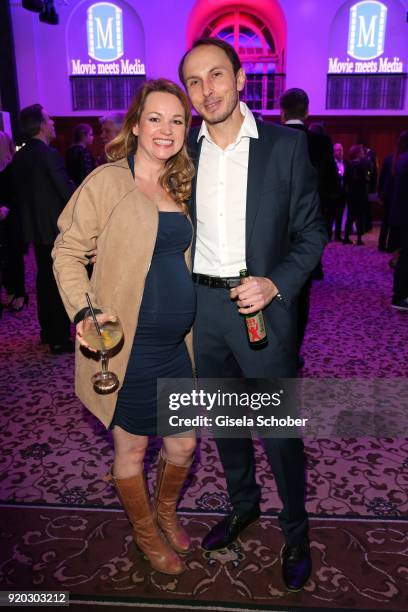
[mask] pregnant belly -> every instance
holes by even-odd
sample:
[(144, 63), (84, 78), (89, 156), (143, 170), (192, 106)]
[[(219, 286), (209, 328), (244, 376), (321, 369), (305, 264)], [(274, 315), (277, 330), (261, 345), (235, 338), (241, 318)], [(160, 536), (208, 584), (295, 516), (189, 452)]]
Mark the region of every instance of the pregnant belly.
[(161, 314), (165, 315), (186, 313), (194, 313), (196, 308), (196, 297), (195, 286), (192, 281), (190, 273), (185, 264), (184, 256), (161, 256), (153, 259), (146, 281), (143, 296), (140, 315), (148, 314)]
[(182, 342), (192, 326), (194, 321), (195, 312), (185, 313), (152, 313), (144, 311), (139, 318), (134, 343), (140, 349), (143, 347), (143, 353), (157, 352), (157, 348), (160, 347), (169, 351), (168, 358), (172, 360), (174, 348)]

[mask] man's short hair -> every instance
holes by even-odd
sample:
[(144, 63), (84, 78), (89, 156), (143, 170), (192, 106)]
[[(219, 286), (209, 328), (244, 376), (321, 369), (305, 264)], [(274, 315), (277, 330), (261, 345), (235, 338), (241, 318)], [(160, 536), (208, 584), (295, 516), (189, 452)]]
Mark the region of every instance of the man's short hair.
[(285, 91), (280, 98), (280, 107), (284, 114), (286, 120), (295, 119), (301, 120), (305, 118), (308, 112), (309, 104), (309, 99), (305, 91), (299, 88), (292, 88)]
[(178, 71), (180, 81), (185, 87), (185, 82), (183, 73), (184, 63), (187, 56), (194, 48), (201, 46), (214, 46), (219, 48), (225, 52), (232, 66), (235, 76), (242, 67), (241, 61), (235, 49), (230, 44), (219, 38), (202, 37), (193, 41), (192, 47), (188, 50), (185, 53), (180, 61)]
[(108, 122), (112, 122), (118, 130), (118, 132), (121, 128), (123, 124), (125, 116), (125, 114), (120, 112), (116, 112), (116, 113), (107, 114), (99, 119), (99, 122), (101, 126), (105, 123)]
[(25, 136), (32, 137), (36, 136), (41, 130), (41, 124), (44, 119), (42, 111), (44, 107), (40, 104), (33, 104), (33, 105), (26, 107), (22, 109), (19, 115), (19, 123), (21, 131)]

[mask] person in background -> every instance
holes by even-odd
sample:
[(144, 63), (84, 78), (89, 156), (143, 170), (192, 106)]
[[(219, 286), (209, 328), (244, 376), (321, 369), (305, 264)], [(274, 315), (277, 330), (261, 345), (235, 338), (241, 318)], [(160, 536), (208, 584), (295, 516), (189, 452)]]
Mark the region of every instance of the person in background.
[(291, 128), (301, 130), (306, 134), (310, 159), (318, 174), (318, 189), (322, 213), (327, 222), (329, 239), (331, 238), (332, 230), (330, 224), (333, 217), (332, 213), (333, 203), (339, 192), (339, 185), (337, 171), (333, 153), (333, 146), (330, 137), (325, 134), (323, 125), (319, 123), (312, 123), (309, 129), (305, 126), (305, 122), (309, 114), (309, 99), (307, 93), (299, 88), (292, 88), (285, 91), (280, 99), (281, 122)]
[[(122, 127), (124, 120), (124, 114), (120, 112), (116, 112), (103, 116), (100, 120), (101, 130), (100, 137), (104, 147), (106, 150), (106, 147), (113, 139), (117, 137)], [(105, 150), (102, 154), (97, 157), (97, 166), (101, 165), (107, 162), (108, 160), (106, 156)]]
[(54, 241), (58, 233), (57, 220), (74, 190), (74, 185), (68, 178), (63, 160), (57, 151), (49, 145), (55, 137), (54, 122), (41, 104), (35, 104), (21, 110), (19, 117), (21, 132), (28, 138), (26, 143), (14, 156), (11, 166), (15, 193), (21, 214), (23, 237), (25, 243), (33, 242), (37, 269), (36, 285), (37, 297), (37, 310), (41, 342), (49, 345), (51, 353), (56, 354), (74, 351), (74, 346), (70, 339), (70, 323), (61, 300), (53, 274), (51, 254)]
[(408, 312), (408, 130), (401, 133), (398, 140), (396, 153), (394, 154), (392, 162), (392, 172), (394, 179), (393, 192), (390, 213), (390, 224), (394, 237), (395, 245), (398, 245), (400, 250), (398, 259), (395, 266), (394, 273), (393, 286), (392, 307), (400, 311)]
[(324, 135), (326, 134), (325, 129), (323, 124), (319, 122), (311, 122), (308, 129), (312, 132)]
[(95, 161), (91, 152), (88, 147), (91, 146), (94, 139), (92, 127), (88, 124), (83, 123), (76, 126), (73, 133), (73, 144), (68, 149), (65, 156), (65, 161), (68, 174), (70, 178), (74, 183), (77, 188), (86, 177), (95, 167)]
[[(309, 115), (309, 99), (307, 93), (299, 88), (293, 88), (285, 91), (280, 98), (281, 122), (292, 129), (302, 131), (306, 135), (310, 160), (317, 173), (318, 189), (321, 211), (325, 219), (329, 238), (332, 232), (331, 224), (334, 202), (339, 190), (337, 170), (333, 155), (333, 148), (330, 138), (319, 130), (315, 131), (308, 130), (304, 122)], [(305, 283), (298, 298), (298, 316), (297, 337), (298, 359), (298, 370), (304, 366), (304, 360), (300, 353), (309, 317), (310, 305), (310, 294), (313, 280), (322, 280), (324, 276), (322, 264), (320, 260), (317, 266)]]
[(357, 236), (357, 246), (363, 245), (362, 236), (365, 232), (365, 216), (368, 205), (368, 183), (370, 179), (368, 172), (364, 149), (362, 145), (356, 144), (351, 147), (349, 151), (349, 164), (345, 173), (345, 185), (347, 196), (347, 200), (348, 210), (343, 244), (353, 244), (349, 237), (354, 222), (356, 226)]
[(337, 169), (339, 184), (339, 192), (338, 197), (334, 200), (333, 204), (332, 219), (330, 225), (334, 227), (334, 237), (335, 241), (342, 242), (342, 223), (346, 202), (345, 175), (348, 164), (343, 155), (343, 147), (341, 143), (335, 143), (333, 146), (334, 157)]
[[(184, 436), (163, 435), (163, 446), (160, 455), (154, 510), (151, 506), (144, 471), (144, 459), (149, 436), (157, 435), (157, 378), (192, 378), (192, 364), (186, 343), (195, 315), (196, 295), (190, 272), (190, 245), (193, 233), (187, 206), (190, 197), (194, 168), (185, 148), (191, 114), (187, 97), (177, 84), (164, 79), (144, 83), (131, 105), (120, 133), (106, 148), (110, 162), (97, 168), (73, 196), (59, 219), (60, 232), (53, 251), (55, 275), (68, 313), (76, 325), (78, 342), (76, 354), (76, 392), (87, 408), (112, 430), (115, 452), (111, 478), (133, 526), (133, 537), (155, 570), (170, 574), (180, 574), (185, 567), (178, 554), (187, 552), (192, 544), (176, 517), (176, 505), (181, 489), (189, 471), (195, 446), (194, 431)], [(99, 368), (99, 363), (79, 350), (79, 345), (87, 347), (83, 321), (87, 308), (86, 292), (96, 308), (115, 308), (123, 325), (124, 345), (110, 360), (120, 382), (120, 391), (101, 396), (94, 392), (90, 378)], [(97, 249), (97, 259), (91, 283), (86, 272), (87, 255)]]
[(366, 144), (362, 143), (364, 154), (363, 159), (366, 166), (367, 182), (367, 198), (365, 207), (363, 223), (364, 227), (364, 233), (370, 231), (373, 226), (372, 217), (371, 202), (377, 202), (378, 198), (377, 190), (378, 176), (378, 163), (375, 151), (369, 148)]
[(389, 220), (393, 193), (394, 181), (394, 176), (392, 170), (395, 153), (389, 155), (384, 158), (380, 173), (378, 184), (378, 195), (383, 205), (381, 225), (378, 242), (378, 250), (385, 252), (392, 252), (391, 238)]
[(9, 136), (4, 132), (0, 131), (0, 231), (1, 235), (0, 240), (2, 247), (2, 280), (1, 284), (6, 288), (6, 299), (2, 305), (14, 312), (20, 312), (28, 303), (28, 295), (25, 289), (25, 277), (24, 254), (25, 247), (22, 237), (20, 214), (13, 187), (11, 162), (15, 151), (14, 144)]

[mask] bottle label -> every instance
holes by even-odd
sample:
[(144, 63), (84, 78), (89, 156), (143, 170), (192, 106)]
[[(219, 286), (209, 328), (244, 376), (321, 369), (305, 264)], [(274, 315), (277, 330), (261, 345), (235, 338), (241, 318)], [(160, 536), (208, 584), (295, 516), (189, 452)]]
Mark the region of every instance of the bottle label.
[(266, 338), (266, 332), (262, 310), (252, 315), (245, 318), (248, 332), (249, 340), (251, 343), (260, 341)]

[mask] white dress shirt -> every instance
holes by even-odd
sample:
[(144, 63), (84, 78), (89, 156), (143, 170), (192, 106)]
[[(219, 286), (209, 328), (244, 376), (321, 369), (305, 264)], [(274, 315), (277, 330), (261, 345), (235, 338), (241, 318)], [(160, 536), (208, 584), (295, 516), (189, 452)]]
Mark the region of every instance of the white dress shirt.
[(237, 277), (241, 269), (246, 268), (245, 232), (248, 164), (250, 138), (258, 138), (258, 132), (254, 116), (245, 103), (240, 102), (240, 110), (244, 120), (235, 141), (223, 149), (214, 143), (210, 136), (204, 121), (198, 136), (198, 140), (203, 136), (197, 179), (196, 200), (197, 227), (196, 234), (196, 245), (194, 263), (194, 272), (207, 275), (225, 277)]

